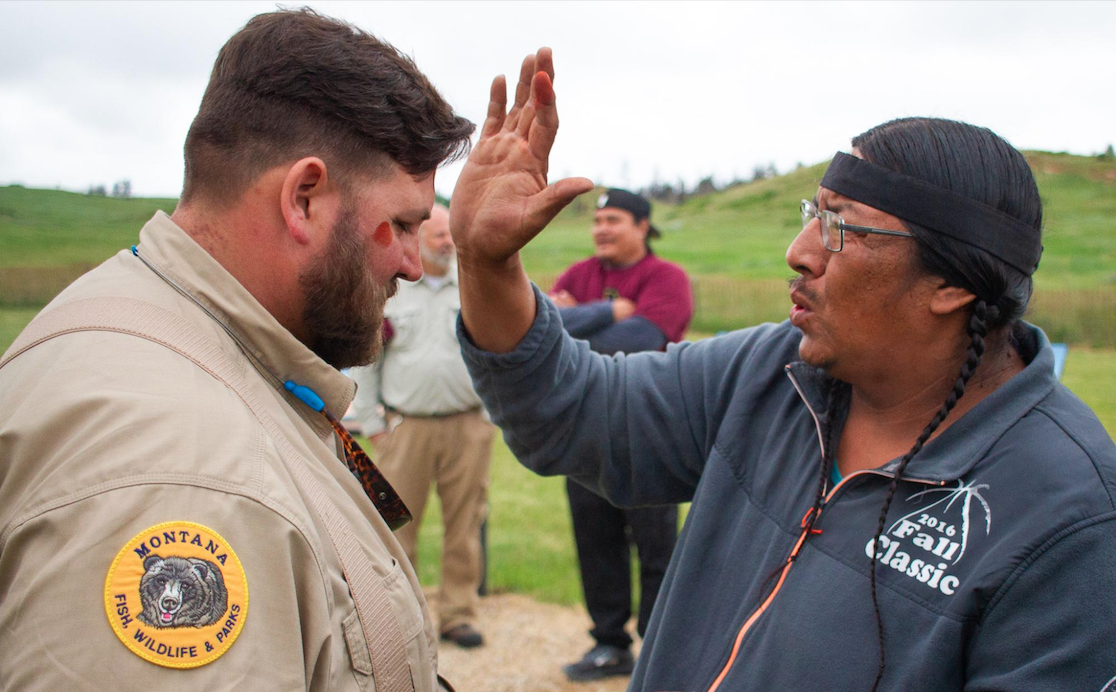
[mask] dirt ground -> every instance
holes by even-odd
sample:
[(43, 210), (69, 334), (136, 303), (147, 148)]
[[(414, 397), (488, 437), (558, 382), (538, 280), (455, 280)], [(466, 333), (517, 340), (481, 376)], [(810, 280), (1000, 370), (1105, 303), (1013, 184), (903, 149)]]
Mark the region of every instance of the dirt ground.
[[(482, 597), (476, 627), (485, 636), (485, 644), (478, 649), (464, 650), (444, 641), (439, 644), (440, 673), (460, 692), (625, 692), (629, 677), (615, 677), (595, 682), (573, 683), (567, 681), (561, 670), (562, 666), (578, 659), (595, 644), (588, 632), (590, 620), (583, 607), (567, 607), (537, 602), (525, 596), (513, 594), (499, 594)], [(427, 598), (436, 599), (436, 592), (431, 592)]]

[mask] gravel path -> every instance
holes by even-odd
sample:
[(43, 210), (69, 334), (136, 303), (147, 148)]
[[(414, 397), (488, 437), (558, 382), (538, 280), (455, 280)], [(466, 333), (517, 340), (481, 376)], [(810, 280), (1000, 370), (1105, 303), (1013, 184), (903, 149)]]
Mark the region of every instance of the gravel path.
[[(594, 682), (574, 683), (567, 681), (561, 670), (562, 666), (578, 659), (595, 644), (588, 633), (590, 620), (583, 607), (567, 607), (537, 602), (525, 596), (514, 594), (500, 594), (482, 597), (476, 627), (485, 636), (485, 645), (477, 649), (464, 650), (442, 641), (439, 647), (440, 673), (460, 692), (625, 692), (628, 677), (616, 677)], [(435, 592), (427, 595), (436, 599)]]

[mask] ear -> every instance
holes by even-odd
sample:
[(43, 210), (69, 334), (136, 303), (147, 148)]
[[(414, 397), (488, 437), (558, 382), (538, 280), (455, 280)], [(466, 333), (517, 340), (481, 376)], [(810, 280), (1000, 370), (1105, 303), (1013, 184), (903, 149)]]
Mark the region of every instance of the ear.
[(283, 180), (280, 195), (280, 209), (289, 234), (298, 244), (305, 245), (313, 243), (317, 235), (324, 232), (328, 234), (339, 210), (340, 198), (337, 188), (332, 184), (325, 163), (318, 157), (306, 157), (295, 162), (288, 170)]
[(946, 285), (943, 279), (931, 295), (929, 306), (930, 311), (935, 315), (944, 316), (960, 310), (964, 308), (976, 299), (975, 294), (963, 288)]
[(203, 582), (207, 579), (209, 571), (208, 565), (202, 560), (195, 558), (190, 559), (192, 569), (199, 577)]
[(648, 235), (650, 227), (649, 219), (645, 218), (638, 222), (636, 225), (641, 231), (644, 239), (646, 242)]
[(162, 558), (156, 554), (152, 554), (143, 560), (143, 566), (146, 571), (151, 571), (152, 568), (163, 562)]

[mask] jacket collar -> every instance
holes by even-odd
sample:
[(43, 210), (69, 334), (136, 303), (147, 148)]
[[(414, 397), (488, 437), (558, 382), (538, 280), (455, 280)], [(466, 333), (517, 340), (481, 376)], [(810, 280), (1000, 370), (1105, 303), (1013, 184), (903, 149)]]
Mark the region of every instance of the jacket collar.
[[(339, 418), (345, 413), (355, 393), (355, 383), (316, 355), (279, 323), (233, 276), (163, 212), (159, 211), (142, 229), (138, 248), (143, 257), (211, 311), (240, 338), (254, 358), (284, 380), (290, 379), (315, 391), (323, 400), (327, 408)], [(284, 391), (286, 396), (297, 409), (311, 410)], [(281, 390), (281, 386), (265, 375), (269, 383)], [(200, 319), (210, 319), (199, 309)]]
[[(1023, 370), (993, 392), (949, 426), (946, 430), (926, 444), (904, 471), (904, 478), (940, 484), (963, 478), (1006, 431), (1032, 409), (1051, 392), (1056, 384), (1053, 350), (1046, 335), (1037, 327), (1021, 322), (1012, 333), (1014, 344), (1026, 364)], [(848, 410), (827, 411), (827, 394), (834, 381), (822, 370), (799, 361), (788, 364), (785, 369), (818, 424), (820, 438), (831, 417), (840, 427)], [(899, 464), (898, 457), (875, 470), (891, 475)]]

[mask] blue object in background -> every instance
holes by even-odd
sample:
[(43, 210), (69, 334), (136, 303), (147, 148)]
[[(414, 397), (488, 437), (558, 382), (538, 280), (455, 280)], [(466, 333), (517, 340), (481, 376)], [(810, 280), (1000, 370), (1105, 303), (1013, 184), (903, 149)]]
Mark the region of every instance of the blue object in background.
[(1051, 343), (1054, 354), (1054, 373), (1057, 379), (1061, 380), (1068, 352), (1068, 345), (1064, 343)]

